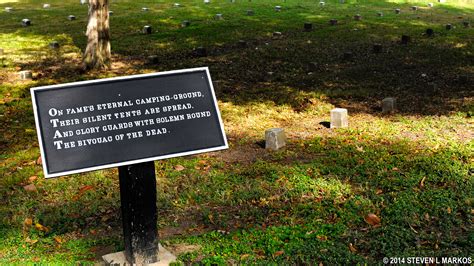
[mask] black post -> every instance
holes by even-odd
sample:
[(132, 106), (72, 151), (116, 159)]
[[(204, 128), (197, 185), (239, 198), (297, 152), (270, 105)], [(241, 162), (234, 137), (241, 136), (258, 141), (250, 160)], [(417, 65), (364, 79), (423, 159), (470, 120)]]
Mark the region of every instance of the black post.
[(119, 172), (120, 192), (123, 226), (126, 259), (131, 263), (142, 264), (153, 263), (158, 261), (157, 255), (158, 251), (157, 217), (156, 200), (156, 184), (154, 162), (147, 162), (119, 167)]

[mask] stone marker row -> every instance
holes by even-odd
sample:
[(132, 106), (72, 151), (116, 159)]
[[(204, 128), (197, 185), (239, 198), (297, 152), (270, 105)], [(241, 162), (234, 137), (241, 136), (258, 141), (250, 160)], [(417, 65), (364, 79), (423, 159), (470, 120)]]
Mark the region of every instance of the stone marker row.
[[(278, 150), (286, 145), (286, 136), (283, 128), (272, 128), (265, 131), (265, 149)], [(348, 128), (348, 113), (347, 109), (343, 108), (335, 108), (330, 111), (330, 128)], [(395, 104), (396, 100), (392, 97), (389, 97), (382, 100), (382, 113), (393, 113), (395, 110)]]

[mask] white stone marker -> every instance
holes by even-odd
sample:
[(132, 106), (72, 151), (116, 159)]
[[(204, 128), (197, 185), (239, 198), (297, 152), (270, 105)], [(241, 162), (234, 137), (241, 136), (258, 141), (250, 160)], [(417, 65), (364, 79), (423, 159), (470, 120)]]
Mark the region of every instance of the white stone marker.
[(113, 15), (115, 13), (113, 11), (109, 11), (109, 16)]
[(30, 26), (31, 25), (31, 21), (28, 19), (23, 19), (22, 21), (22, 25), (25, 27)]
[(26, 71), (21, 71), (19, 72), (19, 76), (21, 80), (31, 80), (32, 78), (32, 72), (28, 70), (24, 70)]
[(348, 114), (347, 109), (343, 108), (335, 108), (330, 111), (331, 120), (330, 121), (330, 128), (344, 128), (348, 127)]
[(428, 3), (427, 6), (431, 8), (435, 5), (432, 3)]
[(391, 113), (395, 111), (395, 105), (396, 101), (395, 98), (391, 97), (387, 97), (382, 100), (382, 113)]
[(275, 6), (275, 11), (279, 12), (279, 10), (280, 12), (282, 7), (280, 6)]
[(43, 4), (43, 8), (46, 9), (50, 8), (51, 7), (50, 4)]
[(208, 0), (204, 0), (205, 5), (206, 4), (208, 4), (212, 1)]
[(49, 48), (54, 49), (58, 49), (60, 48), (60, 44), (56, 41), (51, 41), (53, 42), (49, 43)]
[(150, 10), (146, 7), (144, 7), (143, 6), (142, 11), (147, 12), (145, 11), (149, 11)]
[(13, 10), (13, 8), (11, 7), (5, 7), (5, 11), (8, 12), (12, 12)]
[(286, 145), (286, 137), (284, 131), (284, 129), (280, 128), (273, 128), (265, 131), (265, 147), (266, 149), (277, 150)]
[(325, 2), (324, 1), (320, 1), (319, 4), (321, 7), (325, 6)]
[(89, 2), (86, 0), (82, 0), (80, 1), (81, 5), (87, 4)]
[(215, 15), (215, 19), (218, 20), (222, 20), (223, 18), (222, 14), (219, 13)]
[(72, 21), (76, 19), (77, 18), (73, 15), (69, 15), (68, 18), (68, 20)]
[(174, 5), (172, 6), (176, 7), (180, 7), (182, 5), (178, 3), (174, 3)]

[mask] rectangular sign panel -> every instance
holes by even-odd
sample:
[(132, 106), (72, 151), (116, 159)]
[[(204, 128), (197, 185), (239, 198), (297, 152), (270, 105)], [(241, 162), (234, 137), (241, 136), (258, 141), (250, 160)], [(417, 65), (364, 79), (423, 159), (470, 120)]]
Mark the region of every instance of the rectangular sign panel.
[(224, 149), (228, 147), (208, 68), (196, 68), (184, 70), (88, 81), (33, 88), (31, 90), (33, 105), (45, 176), (52, 177), (125, 165)]

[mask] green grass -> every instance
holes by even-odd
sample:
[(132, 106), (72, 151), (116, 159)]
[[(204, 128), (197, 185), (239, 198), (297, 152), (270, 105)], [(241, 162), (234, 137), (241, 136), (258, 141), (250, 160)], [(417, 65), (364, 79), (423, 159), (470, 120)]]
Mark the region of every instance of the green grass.
[[(0, 46), (5, 52), (0, 73), (0, 227), (0, 264), (90, 264), (100, 261), (100, 256), (123, 248), (121, 229), (118, 172), (114, 169), (45, 180), (37, 160), (39, 153), (29, 90), (33, 86), (140, 73), (204, 66), (210, 67), (230, 147), (228, 151), (156, 162), (159, 215), (158, 224), (162, 243), (177, 254), (181, 263), (222, 264), (382, 264), (382, 257), (473, 257), (474, 179), (473, 105), (474, 71), (473, 27), (463, 28), (462, 21), (474, 21), (474, 4), (469, 1), (450, 1), (427, 8), (428, 1), (327, 1), (324, 8), (316, 1), (238, 0), (234, 3), (214, 0), (207, 5), (197, 0), (180, 1), (182, 8), (174, 8), (172, 1), (114, 1), (111, 6), (113, 66), (110, 71), (83, 73), (80, 69), (80, 57), (86, 43), (85, 31), (87, 8), (76, 1), (50, 1), (51, 9), (42, 9), (43, 1), (0, 1)], [(288, 137), (288, 147), (275, 152), (265, 151), (260, 145), (265, 128), (284, 127)], [(329, 110), (335, 107), (349, 108), (349, 129), (329, 130), (319, 123), (329, 120)], [(390, 115), (380, 115), (380, 101), (387, 96), (397, 96), (398, 113)], [(34, 81), (21, 82), (16, 79), (17, 71), (30, 68), (34, 73)], [(204, 58), (195, 57), (191, 51), (198, 46), (207, 47), (209, 56)], [(364, 219), (371, 212), (382, 219), (379, 226), (369, 225)], [(406, 46), (398, 44), (401, 34), (411, 35), (413, 41)], [(140, 31), (145, 24), (153, 25), (154, 34), (144, 36)], [(61, 44), (59, 51), (49, 50), (48, 43), (55, 40)], [(302, 32), (303, 22), (312, 22), (315, 30)], [(422, 35), (428, 27), (434, 29), (436, 35), (432, 39)], [(383, 44), (383, 53), (373, 54), (373, 43)], [(159, 55), (158, 65), (146, 62), (149, 55)], [(19, 24), (24, 17), (32, 20), (32, 26), (25, 28)], [(27, 192), (23, 187), (33, 183), (37, 191)], [(192, 22), (188, 28), (179, 27), (183, 19)], [(352, 60), (343, 60), (343, 53), (353, 52)], [(214, 20), (215, 13), (223, 13), (224, 20)], [(238, 40), (247, 40), (247, 47), (238, 47)], [(338, 19), (338, 26), (328, 25), (331, 18)], [(444, 30), (447, 22), (456, 26), (450, 31)], [(362, 21), (353, 21), (354, 14), (362, 14)], [(255, 16), (245, 16), (248, 9), (255, 10)], [(66, 19), (71, 13), (78, 18), (74, 22)], [(409, 10), (414, 4), (422, 7), (416, 12)], [(8, 6), (15, 8), (10, 14), (2, 10)], [(275, 5), (282, 5), (282, 12), (274, 12)], [(393, 12), (394, 8), (402, 8), (400, 16)], [(282, 36), (272, 36), (275, 31), (282, 32)]]

